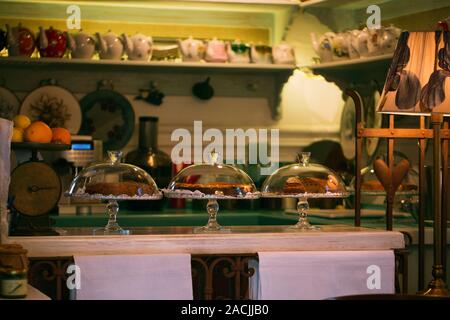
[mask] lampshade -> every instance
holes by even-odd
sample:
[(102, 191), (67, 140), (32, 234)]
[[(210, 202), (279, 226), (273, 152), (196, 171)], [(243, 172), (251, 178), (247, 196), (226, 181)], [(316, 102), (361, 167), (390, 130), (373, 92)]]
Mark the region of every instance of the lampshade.
[(403, 32), (399, 39), (388, 74), (378, 108), (379, 112), (395, 114), (428, 115), (432, 113), (439, 113), (450, 116), (450, 79), (446, 80), (450, 75), (450, 31), (436, 31), (434, 32)]

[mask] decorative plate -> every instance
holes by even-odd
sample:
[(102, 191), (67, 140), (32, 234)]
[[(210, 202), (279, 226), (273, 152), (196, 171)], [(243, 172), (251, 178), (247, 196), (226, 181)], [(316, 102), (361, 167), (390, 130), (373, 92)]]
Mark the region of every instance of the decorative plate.
[(68, 90), (56, 85), (44, 85), (29, 93), (24, 100), (20, 109), (20, 113), (29, 116), (32, 121), (40, 120), (46, 123), (51, 127), (64, 127), (68, 129), (71, 134), (77, 134), (81, 124), (81, 113), (80, 106), (76, 98)]
[[(380, 94), (376, 89), (372, 98), (368, 103), (365, 123), (367, 128), (382, 128), (382, 122), (383, 118), (381, 113), (377, 112), (376, 108), (380, 99)], [(365, 144), (367, 155), (369, 160), (374, 156), (378, 148), (379, 144), (379, 138), (365, 138)]]
[(100, 89), (89, 93), (81, 99), (80, 103), (83, 116), (81, 128), (78, 134), (85, 135), (89, 135), (96, 139), (103, 140), (104, 150), (121, 150), (128, 142), (133, 134), (135, 117), (133, 109), (127, 98), (115, 91), (107, 89)]
[[(355, 145), (356, 112), (354, 102), (352, 98), (348, 97), (345, 103), (342, 113), (341, 119), (340, 140), (341, 145), (344, 157), (348, 160), (353, 160), (356, 154)], [(362, 114), (362, 120), (364, 117)]]
[(16, 95), (11, 91), (8, 89), (4, 87), (0, 86), (0, 118), (4, 118), (9, 120), (13, 119), (16, 114), (17, 116), (20, 106), (20, 102)]

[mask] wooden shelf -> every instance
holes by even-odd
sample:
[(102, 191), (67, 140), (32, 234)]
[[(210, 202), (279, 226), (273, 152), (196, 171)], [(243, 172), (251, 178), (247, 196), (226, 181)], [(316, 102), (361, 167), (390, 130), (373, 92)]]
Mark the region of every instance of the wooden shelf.
[(327, 69), (331, 69), (336, 68), (340, 69), (361, 68), (372, 65), (373, 63), (389, 61), (389, 64), (394, 54), (386, 54), (372, 57), (363, 58), (347, 60), (335, 61), (307, 66), (307, 68), (314, 70)]
[(415, 14), (443, 8), (450, 7), (450, 4), (448, 0), (435, 0), (431, 1), (415, 0), (308, 0), (310, 1), (300, 2), (300, 7), (306, 9), (326, 9), (340, 11), (352, 11), (357, 14), (366, 15), (366, 10), (369, 5), (378, 5), (381, 10), (383, 20)]
[(306, 8), (309, 7), (332, 8), (335, 9), (357, 9), (366, 8), (372, 4), (378, 4), (388, 2), (393, 0), (309, 0), (307, 1), (300, 2), (300, 7)]
[(331, 2), (328, 0), (309, 0), (307, 1), (301, 1), (300, 3), (300, 7), (307, 8), (305, 7), (321, 6), (325, 6), (330, 4), (327, 2)]
[(296, 67), (292, 65), (262, 64), (224, 63), (192, 62), (146, 61), (114, 60), (101, 60), (54, 58), (35, 58), (13, 57), (2, 57), (0, 60), (0, 66), (5, 65), (9, 65), (31, 67), (46, 67), (50, 66), (67, 67), (73, 66), (76, 67), (84, 66), (93, 67), (135, 68), (155, 69), (162, 70), (169, 72), (174, 72), (186, 70), (198, 70), (214, 72), (236, 72), (269, 73), (292, 72)]
[(332, 8), (337, 9), (347, 9), (354, 10), (366, 8), (370, 5), (379, 5), (380, 7), (384, 5), (396, 5), (400, 8), (405, 5), (406, 2), (410, 6), (415, 6), (416, 3), (420, 3), (420, 7), (423, 11), (435, 9), (440, 7), (449, 6), (448, 0), (435, 0), (431, 1), (415, 0), (309, 0), (307, 1), (300, 2), (300, 7), (306, 8), (309, 7)]
[(214, 3), (219, 3), (238, 4), (245, 4), (266, 5), (298, 5), (300, 0), (178, 0), (176, 1), (185, 2), (193, 2)]
[(96, 89), (99, 81), (104, 80), (111, 80), (114, 85), (114, 89), (123, 94), (137, 95), (142, 88), (152, 81), (156, 82), (163, 92), (169, 96), (190, 96), (193, 84), (210, 77), (215, 91), (215, 96), (230, 97), (262, 97), (267, 99), (273, 120), (280, 118), (280, 93), (285, 83), (297, 67), (293, 65), (217, 63), (187, 62), (128, 61), (68, 59), (62, 58), (41, 58), (1, 57), (0, 62), (0, 71), (8, 83), (8, 87), (15, 91), (32, 91), (43, 79), (55, 79), (58, 84), (76, 93), (87, 93)]
[(391, 63), (393, 54), (387, 54), (385, 55), (349, 60), (338, 61), (307, 66), (314, 74), (321, 75), (329, 81), (334, 82), (343, 90), (353, 87), (357, 87), (362, 88), (373, 82), (377, 85), (379, 90), (383, 86), (386, 78), (387, 72)]

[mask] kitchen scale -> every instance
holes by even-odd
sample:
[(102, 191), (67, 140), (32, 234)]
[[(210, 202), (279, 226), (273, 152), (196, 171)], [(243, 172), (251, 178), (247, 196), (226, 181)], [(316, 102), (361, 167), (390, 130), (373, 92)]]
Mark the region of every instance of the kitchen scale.
[(71, 145), (56, 144), (50, 143), (48, 144), (24, 142), (26, 143), (11, 143), (12, 150), (29, 150), (32, 154), (30, 160), (19, 165), (12, 171), (9, 192), (9, 204), (11, 215), (10, 234), (15, 236), (38, 235), (59, 235), (51, 227), (52, 222), (49, 216), (57, 207), (61, 195), (62, 187), (60, 177), (50, 165), (38, 159), (38, 151), (56, 151), (69, 150)]

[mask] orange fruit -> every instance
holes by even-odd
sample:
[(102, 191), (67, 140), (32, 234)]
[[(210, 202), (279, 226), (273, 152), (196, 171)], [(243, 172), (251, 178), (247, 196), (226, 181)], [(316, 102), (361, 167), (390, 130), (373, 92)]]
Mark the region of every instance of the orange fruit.
[(57, 128), (53, 128), (52, 131), (52, 135), (53, 135), (51, 143), (70, 144), (71, 142), (71, 135), (69, 131), (65, 128), (61, 128), (59, 127)]
[(10, 141), (15, 142), (23, 142), (23, 129), (14, 127), (13, 129), (12, 140)]
[(51, 142), (52, 138), (52, 131), (49, 126), (45, 123), (41, 121), (36, 121), (32, 123), (25, 129), (24, 134), (24, 140), (28, 142), (49, 143)]
[(17, 115), (13, 118), (14, 126), (14, 127), (18, 128), (25, 129), (31, 124), (31, 121), (27, 116), (23, 115)]

